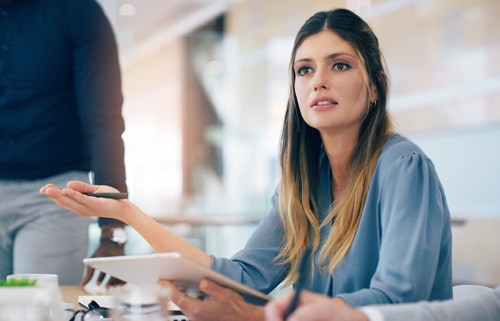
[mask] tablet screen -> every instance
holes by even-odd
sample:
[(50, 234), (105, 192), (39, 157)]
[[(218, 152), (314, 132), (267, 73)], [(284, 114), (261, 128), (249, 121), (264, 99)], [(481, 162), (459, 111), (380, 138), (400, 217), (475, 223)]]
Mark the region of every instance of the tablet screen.
[(172, 281), (181, 290), (193, 297), (201, 297), (204, 295), (200, 291), (198, 285), (203, 278), (207, 278), (223, 286), (230, 288), (243, 295), (253, 303), (263, 304), (272, 298), (260, 292), (199, 264), (175, 252), (168, 253), (161, 253), (142, 255), (108, 257), (96, 258), (87, 258), (83, 260), (84, 264), (111, 275), (124, 281), (139, 286), (148, 286), (157, 284), (159, 279), (164, 279)]

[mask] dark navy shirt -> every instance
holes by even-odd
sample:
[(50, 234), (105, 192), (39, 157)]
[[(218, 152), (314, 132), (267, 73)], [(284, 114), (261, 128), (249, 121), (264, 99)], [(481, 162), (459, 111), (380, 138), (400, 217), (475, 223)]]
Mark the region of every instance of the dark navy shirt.
[(95, 0), (15, 0), (6, 6), (0, 6), (0, 179), (19, 180), (40, 179), (72, 170), (93, 171), (96, 184), (106, 184), (125, 192), (124, 146), (121, 136), (123, 131), (121, 79), (117, 48), (112, 28), (102, 9)]

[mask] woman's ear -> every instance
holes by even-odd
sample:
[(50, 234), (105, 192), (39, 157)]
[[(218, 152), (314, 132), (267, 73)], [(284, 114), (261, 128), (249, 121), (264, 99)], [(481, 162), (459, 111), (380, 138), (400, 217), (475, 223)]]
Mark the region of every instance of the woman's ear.
[(370, 87), (369, 102), (371, 106), (374, 102), (375, 103), (375, 105), (378, 100), (378, 92), (375, 85), (373, 84), (371, 84)]
[[(370, 87), (370, 94), (369, 99), (370, 97), (370, 103), (376, 102), (379, 100), (377, 88), (374, 82), (371, 82)], [(386, 74), (386, 72), (382, 70), (381, 72), (380, 70), (377, 76), (379, 78), (377, 79), (382, 87), (383, 88), (388, 86), (388, 74)]]

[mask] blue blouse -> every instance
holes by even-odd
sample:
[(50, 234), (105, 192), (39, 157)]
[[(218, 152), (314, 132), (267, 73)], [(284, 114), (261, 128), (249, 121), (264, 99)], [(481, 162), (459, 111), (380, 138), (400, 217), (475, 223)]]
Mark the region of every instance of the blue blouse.
[[(336, 267), (334, 276), (327, 270), (318, 267), (318, 254), (316, 254), (314, 268), (307, 264), (305, 289), (333, 297), (339, 296), (352, 306), (375, 304), (411, 302), (422, 300), (442, 300), (452, 298), (452, 261), (451, 257), (452, 243), (450, 216), (444, 192), (432, 163), (417, 146), (402, 136), (395, 134), (389, 138), (380, 156), (371, 182), (362, 216), (353, 244), (341, 263)], [(240, 282), (268, 294), (283, 281), (289, 269), (289, 265), (280, 265), (273, 262), (279, 251), (283, 235), (283, 228), (277, 210), (277, 193), (272, 197), (272, 209), (263, 219), (242, 250), (229, 259), (213, 257), (212, 268)], [(326, 217), (332, 202), (330, 180), (331, 169), (324, 150), (320, 160), (320, 186), (317, 198), (321, 221)], [(321, 245), (325, 242), (331, 229), (329, 225), (321, 229)]]

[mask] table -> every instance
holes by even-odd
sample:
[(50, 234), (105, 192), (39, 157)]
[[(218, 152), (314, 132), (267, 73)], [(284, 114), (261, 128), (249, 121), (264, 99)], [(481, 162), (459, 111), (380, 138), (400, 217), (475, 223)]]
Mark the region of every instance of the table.
[(63, 301), (69, 303), (74, 303), (75, 307), (79, 307), (78, 304), (78, 296), (84, 295), (88, 295), (87, 294), (81, 285), (66, 285), (65, 286), (61, 286), (59, 287), (63, 298)]
[[(81, 308), (78, 303), (78, 296), (93, 295), (86, 292), (82, 286), (78, 285), (65, 285), (59, 287), (61, 293), (63, 298), (63, 301), (69, 303), (74, 303), (74, 309), (76, 310)], [(168, 317), (168, 321), (189, 321), (189, 319), (183, 315), (181, 311), (176, 307), (172, 309), (172, 315)], [(73, 314), (70, 312), (67, 316), (69, 320), (69, 317)]]

